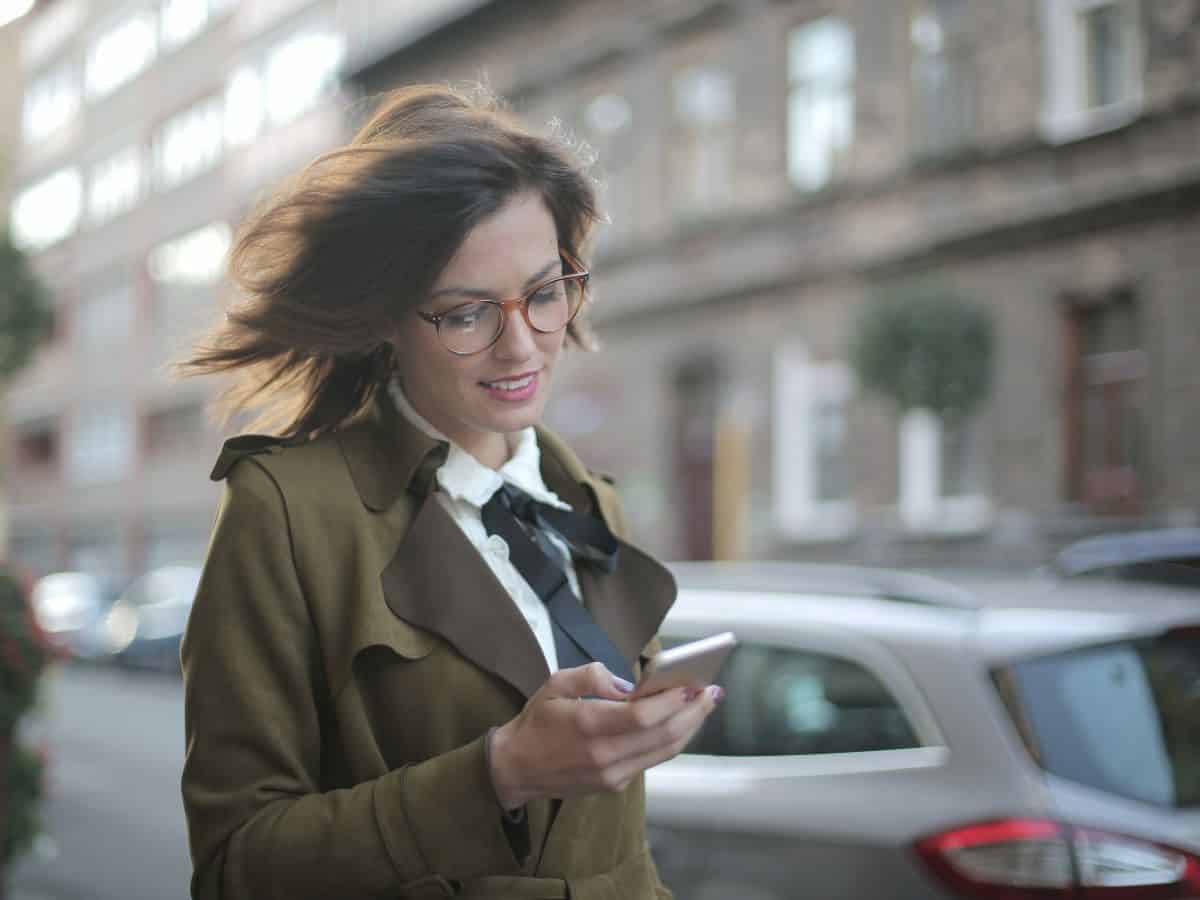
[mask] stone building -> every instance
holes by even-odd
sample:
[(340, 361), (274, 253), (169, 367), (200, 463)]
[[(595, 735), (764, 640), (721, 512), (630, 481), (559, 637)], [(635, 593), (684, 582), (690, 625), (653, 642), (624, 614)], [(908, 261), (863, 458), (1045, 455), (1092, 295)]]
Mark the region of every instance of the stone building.
[[(133, 569), (200, 550), (216, 493), (202, 478), (218, 436), (202, 427), (196, 395), (148, 376), (179, 325), (158, 323), (212, 312), (212, 257), (256, 192), (290, 166), (346, 135), (367, 108), (356, 99), (409, 80), (485, 80), (520, 112), (596, 157), (595, 170), (612, 223), (596, 237), (592, 320), (604, 351), (573, 355), (550, 416), (593, 465), (616, 476), (643, 544), (669, 557), (741, 556), (894, 562), (1032, 564), (1065, 540), (1097, 529), (1195, 521), (1200, 510), (1200, 422), (1194, 400), (1200, 374), (1200, 76), (1200, 4), (1194, 0), (822, 0), (529, 0), (239, 4), (172, 1), (124, 5), (153, 17), (175, 7), (204, 7), (209, 24), (52, 128), (19, 170), (25, 190), (77, 192), (83, 221), (63, 234), (51, 223), (36, 241), (39, 265), (56, 279), (64, 311), (62, 333), (9, 395), (19, 462), (11, 471), (14, 548), (47, 566), (95, 562)], [(857, 385), (847, 354), (863, 306), (923, 282), (946, 286), (991, 312), (998, 363), (990, 401), (965, 427), (950, 427), (921, 412), (902, 415)], [(34, 84), (48, 83), (63, 58), (88, 71), (101, 24), (93, 16), (26, 63)], [(95, 187), (129, 145), (142, 147), (146, 176)], [(326, 61), (303, 89), (283, 90), (300, 57)], [(52, 180), (69, 162), (89, 186)]]

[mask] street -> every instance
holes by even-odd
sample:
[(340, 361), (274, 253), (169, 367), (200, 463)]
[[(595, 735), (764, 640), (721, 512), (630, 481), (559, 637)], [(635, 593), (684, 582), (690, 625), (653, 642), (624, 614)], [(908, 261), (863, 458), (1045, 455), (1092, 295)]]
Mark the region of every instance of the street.
[(13, 868), (11, 896), (16, 900), (183, 900), (187, 897), (190, 868), (178, 781), (183, 757), (182, 688), (179, 679), (155, 673), (131, 672), (78, 665), (63, 667), (48, 679), (43, 715), (50, 754), (45, 840)]

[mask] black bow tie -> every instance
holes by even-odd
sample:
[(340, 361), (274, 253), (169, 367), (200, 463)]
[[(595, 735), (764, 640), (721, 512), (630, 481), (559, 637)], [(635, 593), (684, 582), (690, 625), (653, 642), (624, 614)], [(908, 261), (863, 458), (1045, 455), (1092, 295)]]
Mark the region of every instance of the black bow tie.
[(632, 681), (632, 667), (581, 603), (571, 588), (565, 572), (566, 560), (546, 535), (554, 534), (570, 547), (576, 557), (607, 572), (615, 569), (618, 543), (602, 520), (554, 507), (536, 500), (518, 487), (505, 482), (482, 508), (482, 520), (487, 532), (504, 538), (509, 548), (509, 560), (546, 605), (551, 617), (559, 668), (568, 668), (596, 661), (604, 663), (613, 674)]

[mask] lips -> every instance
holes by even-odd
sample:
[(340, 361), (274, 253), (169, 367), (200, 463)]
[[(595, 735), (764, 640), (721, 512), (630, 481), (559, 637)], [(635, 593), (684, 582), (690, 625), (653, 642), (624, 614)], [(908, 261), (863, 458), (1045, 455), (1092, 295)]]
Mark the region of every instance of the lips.
[(528, 386), (532, 379), (537, 375), (537, 371), (495, 380), (482, 382), (484, 386), (492, 389), (514, 391), (520, 390)]

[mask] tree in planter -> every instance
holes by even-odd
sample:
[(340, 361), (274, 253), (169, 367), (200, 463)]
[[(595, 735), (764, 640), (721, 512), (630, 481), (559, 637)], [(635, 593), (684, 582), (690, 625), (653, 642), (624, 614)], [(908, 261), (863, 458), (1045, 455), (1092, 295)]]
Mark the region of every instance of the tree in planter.
[[(985, 310), (945, 288), (919, 284), (880, 297), (867, 306), (858, 324), (851, 348), (851, 362), (862, 384), (890, 399), (902, 416), (916, 412), (915, 421), (936, 421), (945, 429), (961, 430), (990, 394), (993, 372), (994, 337), (992, 320)], [(943, 493), (941, 466), (937, 465), (922, 479), (912, 471), (901, 473), (901, 510), (915, 522), (938, 514), (927, 501)], [(940, 446), (931, 455), (934, 460), (940, 459)]]
[[(52, 653), (33, 618), (26, 590), (8, 568), (0, 566), (0, 900), (5, 896), (5, 865), (18, 854), (28, 849), (39, 830), (38, 811), (41, 795), (41, 758), (17, 741), (18, 725), (33, 704), (40, 675)], [(0, 227), (0, 379), (7, 380), (27, 363), (49, 331), (52, 322), (47, 292), (22, 252), (14, 245), (7, 230)]]

